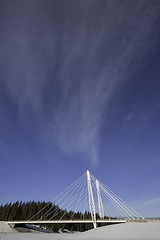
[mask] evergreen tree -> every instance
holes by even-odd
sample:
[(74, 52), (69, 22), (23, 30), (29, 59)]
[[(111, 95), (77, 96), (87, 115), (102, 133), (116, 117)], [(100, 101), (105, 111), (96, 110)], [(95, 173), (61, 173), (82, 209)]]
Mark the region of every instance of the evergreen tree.
[[(9, 203), (0, 206), (0, 221), (11, 221), (24, 220), (28, 220), (32, 217), (32, 220), (38, 220), (42, 218), (43, 216), (43, 219), (47, 220), (52, 219), (50, 220), (61, 219), (65, 220), (74, 219), (91, 219), (91, 216), (89, 212), (85, 211), (85, 213), (69, 211), (61, 209), (58, 205), (56, 205), (51, 202), (40, 201), (36, 202), (34, 201), (24, 202), (20, 202), (18, 201), (14, 203)], [(55, 232), (57, 232), (61, 229), (62, 230), (67, 229), (71, 231), (84, 231), (93, 228), (93, 224), (79, 223), (81, 224), (70, 224), (66, 223), (68, 224), (43, 224), (44, 227)], [(97, 218), (99, 217), (97, 214)]]

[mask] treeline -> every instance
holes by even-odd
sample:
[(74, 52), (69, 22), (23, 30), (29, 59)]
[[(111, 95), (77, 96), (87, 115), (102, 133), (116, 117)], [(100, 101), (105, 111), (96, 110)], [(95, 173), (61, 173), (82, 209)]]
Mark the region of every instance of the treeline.
[[(28, 220), (30, 219), (35, 220), (40, 220), (43, 216), (43, 220), (47, 220), (52, 219), (50, 220), (59, 219), (67, 220), (74, 219), (91, 219), (91, 217), (90, 213), (86, 211), (83, 215), (81, 212), (75, 212), (71, 211), (67, 212), (66, 210), (60, 209), (58, 205), (54, 205), (52, 202), (38, 201), (22, 202), (17, 201), (16, 203), (10, 203), (3, 205), (0, 206), (0, 221), (7, 221)], [(71, 231), (85, 231), (89, 229), (93, 228), (93, 224), (79, 223), (81, 224), (70, 224), (66, 223), (68, 224), (43, 224), (42, 227), (44, 227), (49, 230), (51, 230), (57, 233), (60, 229), (61, 230), (67, 229)], [(99, 218), (98, 214), (96, 218)]]

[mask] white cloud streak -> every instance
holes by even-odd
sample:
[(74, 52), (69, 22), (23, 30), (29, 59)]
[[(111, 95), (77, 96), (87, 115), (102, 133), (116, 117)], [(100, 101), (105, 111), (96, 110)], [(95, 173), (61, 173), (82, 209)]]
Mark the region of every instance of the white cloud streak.
[(140, 213), (145, 217), (159, 217), (160, 211), (160, 197), (156, 197), (158, 198), (147, 199), (147, 200), (145, 199), (134, 202), (134, 210), (135, 208), (138, 212), (142, 212)]
[[(139, 67), (136, 66), (136, 59), (139, 64), (143, 64), (142, 60), (150, 51), (154, 42), (152, 38), (154, 24), (159, 16), (156, 7), (151, 8), (144, 2), (137, 2), (128, 6), (120, 6), (118, 2), (108, 2), (107, 7), (97, 17), (94, 13), (96, 6), (92, 5), (90, 9), (85, 6), (84, 13), (80, 18), (77, 28), (76, 36), (72, 39), (70, 36), (72, 21), (66, 18), (62, 28), (62, 34), (60, 39), (56, 39), (52, 36), (55, 42), (61, 41), (59, 48), (59, 64), (57, 71), (57, 80), (60, 85), (57, 89), (58, 98), (57, 104), (50, 108), (50, 112), (47, 122), (40, 123), (43, 128), (43, 134), (50, 134), (54, 143), (67, 154), (77, 153), (83, 153), (87, 154), (93, 166), (98, 164), (99, 153), (100, 129), (103, 123), (102, 118), (103, 114), (107, 111), (107, 107), (110, 102), (112, 96), (122, 82), (126, 80), (127, 72), (133, 64), (133, 71)], [(6, 74), (5, 83), (9, 93), (17, 104), (19, 111), (21, 117), (26, 116), (28, 110), (34, 113), (37, 118), (43, 115), (43, 98), (48, 72), (48, 63), (51, 56), (56, 64), (57, 56), (53, 56), (58, 43), (54, 45), (53, 52), (48, 53), (45, 64), (43, 61), (43, 48), (40, 65), (36, 70), (38, 56), (33, 56), (30, 47), (33, 43), (21, 38), (21, 41), (17, 39), (18, 43), (26, 46), (24, 52), (19, 52), (17, 57), (13, 58), (16, 54), (12, 51), (11, 61), (8, 66), (12, 75)], [(18, 70), (22, 60), (25, 64), (23, 70)], [(39, 51), (44, 39), (40, 38), (39, 48), (36, 49)], [(54, 95), (51, 100), (54, 102)], [(51, 24), (49, 31), (51, 31)], [(68, 36), (69, 40), (66, 40)]]
[[(122, 8), (117, 18), (121, 17), (118, 22), (114, 23), (115, 14), (111, 15), (108, 9), (109, 18), (102, 25), (97, 34), (94, 35), (93, 43), (92, 41), (89, 46), (88, 44), (90, 56), (85, 63), (84, 73), (81, 73), (81, 82), (77, 84), (72, 93), (72, 84), (76, 79), (65, 79), (65, 82), (62, 82), (62, 88), (67, 89), (66, 98), (60, 101), (60, 107), (57, 108), (53, 118), (54, 126), (54, 134), (56, 135), (58, 144), (64, 151), (70, 153), (78, 151), (89, 152), (90, 157), (94, 166), (98, 163), (98, 149), (100, 128), (102, 123), (102, 116), (106, 110), (111, 96), (117, 88), (117, 85), (125, 80), (126, 76), (125, 75), (133, 60), (138, 59), (138, 60), (149, 52), (152, 44), (152, 38), (151, 33), (154, 21), (157, 17), (150, 18), (149, 21), (146, 20), (149, 9), (143, 15), (141, 7), (133, 9), (133, 15), (127, 23), (129, 12), (126, 15), (125, 9)], [(72, 51), (67, 55), (62, 64), (62, 75), (72, 71), (79, 64), (83, 64), (79, 59), (83, 58), (83, 54), (81, 47), (78, 52), (74, 50), (79, 46), (76, 40), (75, 44), (73, 41)], [(106, 47), (108, 50), (108, 55), (104, 62), (101, 62), (101, 57), (99, 54), (101, 43), (105, 37), (107, 32), (114, 32), (106, 37)], [(123, 35), (121, 32), (123, 27), (127, 33)], [(89, 73), (85, 69), (90, 69)], [(119, 40), (119, 43), (114, 43)], [(84, 27), (85, 29), (85, 20), (84, 22)], [(113, 44), (111, 37), (113, 37)], [(87, 33), (84, 29), (83, 32)], [(122, 34), (123, 37), (119, 37)], [(126, 35), (128, 35), (128, 40)]]

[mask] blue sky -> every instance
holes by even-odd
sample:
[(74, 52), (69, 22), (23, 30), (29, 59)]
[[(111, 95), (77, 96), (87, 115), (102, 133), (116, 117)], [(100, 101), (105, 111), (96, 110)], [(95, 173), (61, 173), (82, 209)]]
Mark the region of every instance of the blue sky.
[(77, 0), (62, 1), (56, 0), (0, 0), (0, 7), (0, 140), (0, 203), (13, 202), (17, 200), (48, 200), (53, 196), (57, 195), (88, 169), (99, 179), (144, 216), (160, 216), (160, 179), (159, 175), (160, 163), (160, 83), (159, 79), (160, 73), (160, 1), (131, 1)]

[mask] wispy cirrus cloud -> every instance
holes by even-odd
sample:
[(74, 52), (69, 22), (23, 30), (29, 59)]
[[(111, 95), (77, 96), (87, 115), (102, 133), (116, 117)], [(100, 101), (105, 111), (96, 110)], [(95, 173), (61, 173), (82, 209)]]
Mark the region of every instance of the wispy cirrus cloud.
[[(98, 164), (100, 128), (103, 124), (102, 115), (106, 112), (112, 96), (117, 89), (119, 85), (125, 81), (132, 62), (136, 60), (142, 62), (143, 57), (148, 54), (153, 43), (152, 36), (153, 23), (156, 19), (156, 15), (148, 20), (147, 17), (148, 8), (142, 13), (142, 6), (135, 6), (132, 10), (133, 15), (129, 17), (129, 12), (123, 7), (119, 10), (115, 9), (115, 15), (110, 14), (109, 8), (104, 18), (102, 23), (97, 33), (91, 33), (86, 41), (84, 34), (87, 34), (87, 17), (81, 26), (83, 34), (79, 36), (79, 39), (72, 39), (70, 52), (61, 58), (62, 67), (60, 68), (59, 77), (61, 82), (61, 86), (64, 91), (59, 100), (59, 104), (55, 111), (53, 116), (54, 132), (59, 146), (67, 153), (77, 152), (87, 152), (92, 160), (92, 165)], [(115, 20), (116, 11), (118, 20)]]
[(144, 199), (140, 200), (135, 202), (134, 205), (134, 209), (135, 209), (143, 215), (145, 214), (144, 218), (145, 217), (159, 217), (160, 211), (160, 197), (156, 197), (158, 198), (146, 199), (148, 200)]
[[(98, 164), (100, 134), (100, 129), (103, 123), (102, 117), (107, 110), (108, 104), (110, 104), (111, 98), (122, 82), (127, 81), (128, 73), (137, 70), (136, 62), (143, 65), (143, 58), (150, 53), (153, 43), (157, 40), (152, 38), (154, 31), (154, 26), (159, 15), (156, 6), (151, 8), (146, 2), (127, 3), (127, 0), (123, 6), (117, 2), (107, 2), (104, 7), (100, 6), (101, 14), (96, 9), (96, 5), (90, 2), (84, 5), (80, 3), (79, 7), (82, 9), (83, 14), (76, 7), (75, 14), (70, 15), (70, 7), (66, 8), (66, 13), (61, 14), (61, 5), (57, 10), (62, 18), (56, 19), (52, 16), (48, 17), (47, 12), (43, 12), (44, 18), (40, 30), (37, 30), (37, 36), (33, 33), (37, 26), (37, 18), (34, 14), (30, 16), (30, 20), (25, 21), (26, 32), (22, 32), (21, 26), (15, 30), (20, 34), (16, 35), (12, 31), (8, 33), (5, 45), (8, 44), (8, 56), (9, 62), (5, 64), (9, 70), (4, 73), (5, 89), (17, 105), (20, 121), (22, 121), (29, 115), (37, 119), (40, 123), (42, 138), (48, 134), (52, 137), (53, 145), (57, 146), (68, 155), (76, 152), (88, 154), (94, 167)], [(23, 51), (16, 51), (20, 48)], [(33, 24), (33, 30), (31, 24)]]

